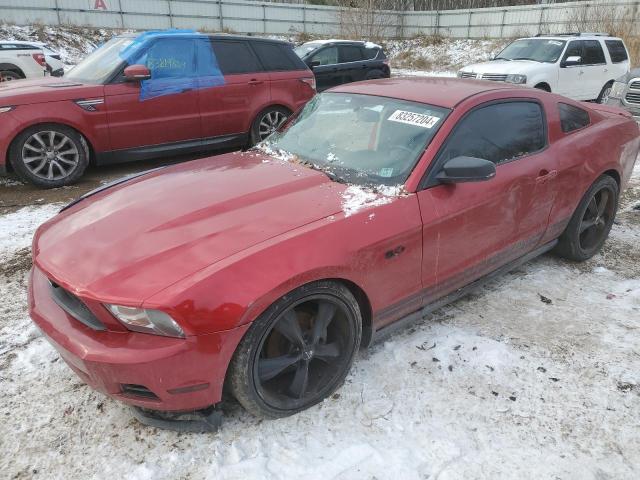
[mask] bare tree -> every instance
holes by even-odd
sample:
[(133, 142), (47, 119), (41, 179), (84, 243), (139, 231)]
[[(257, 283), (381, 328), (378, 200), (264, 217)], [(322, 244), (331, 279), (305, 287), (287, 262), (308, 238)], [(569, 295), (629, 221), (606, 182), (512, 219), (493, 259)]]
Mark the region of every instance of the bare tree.
[(394, 27), (397, 23), (399, 18), (397, 14), (387, 11), (380, 10), (380, 2), (373, 0), (345, 0), (339, 4), (342, 8), (339, 13), (340, 30), (343, 37), (348, 38), (378, 40), (397, 35)]

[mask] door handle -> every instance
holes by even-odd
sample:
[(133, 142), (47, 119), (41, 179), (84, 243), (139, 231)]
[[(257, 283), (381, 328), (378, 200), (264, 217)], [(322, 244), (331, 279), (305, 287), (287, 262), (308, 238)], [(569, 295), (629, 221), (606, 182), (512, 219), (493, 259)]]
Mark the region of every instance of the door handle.
[(256, 85), (264, 83), (264, 81), (255, 79), (251, 79), (248, 83), (250, 85)]
[(385, 257), (386, 259), (390, 259), (395, 257), (399, 255), (405, 251), (405, 247), (402, 245), (400, 245), (389, 251), (385, 252)]
[(556, 177), (558, 173), (557, 170), (553, 170), (549, 171), (549, 170), (544, 169), (539, 172), (537, 179), (536, 177), (536, 183), (541, 184), (546, 182)]
[(582, 71), (581, 69), (578, 73), (579, 75), (583, 75), (584, 73), (583, 69)]

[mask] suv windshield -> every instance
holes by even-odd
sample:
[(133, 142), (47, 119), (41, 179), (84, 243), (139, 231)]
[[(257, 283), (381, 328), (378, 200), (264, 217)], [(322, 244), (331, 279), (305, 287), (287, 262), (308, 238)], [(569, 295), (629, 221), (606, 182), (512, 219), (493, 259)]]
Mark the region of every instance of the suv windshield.
[(521, 39), (511, 43), (498, 54), (494, 59), (517, 60), (528, 60), (549, 63), (555, 63), (560, 57), (566, 43), (565, 41), (550, 39)]
[(257, 147), (268, 154), (288, 160), (302, 163), (323, 171), (332, 178), (340, 181), (365, 185), (397, 185), (405, 182), (412, 169), (450, 111), (441, 107), (369, 95), (338, 93), (325, 93), (315, 96), (294, 119), (281, 130), (275, 133)]
[(65, 77), (74, 81), (85, 83), (97, 84), (104, 83), (118, 67), (122, 64), (123, 60), (119, 55), (122, 50), (133, 42), (135, 38), (129, 37), (117, 37), (112, 39), (97, 49), (93, 52), (69, 72)]
[(317, 42), (313, 43), (306, 43), (302, 45), (295, 48), (294, 49), (295, 52), (300, 58), (304, 58), (306, 55), (322, 46), (324, 44)]

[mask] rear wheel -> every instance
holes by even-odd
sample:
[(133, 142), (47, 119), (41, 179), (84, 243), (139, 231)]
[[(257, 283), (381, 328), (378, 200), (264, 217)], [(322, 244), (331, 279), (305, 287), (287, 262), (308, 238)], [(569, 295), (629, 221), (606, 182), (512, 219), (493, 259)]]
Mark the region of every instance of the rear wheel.
[(257, 116), (252, 125), (251, 132), (251, 145), (254, 145), (265, 139), (274, 132), (287, 120), (291, 113), (290, 111), (282, 107), (272, 106), (264, 110)]
[(332, 393), (341, 385), (349, 371), (360, 344), (362, 321), (357, 301), (348, 289), (341, 284), (325, 281), (320, 281), (302, 287), (284, 296), (255, 321), (239, 345), (230, 366), (228, 380), (231, 390), (238, 401), (251, 413), (257, 416), (275, 418), (288, 416), (305, 409), (321, 401)]
[(372, 70), (366, 74), (366, 80), (379, 79), (384, 77), (384, 73), (380, 70)]
[(23, 180), (43, 188), (53, 188), (71, 184), (77, 180), (83, 173), (88, 163), (88, 150), (84, 141), (79, 133), (68, 127), (57, 124), (42, 124), (30, 128), (21, 133), (13, 142), (10, 149), (10, 160), (16, 174)]
[(0, 76), (2, 79), (2, 81), (9, 81), (18, 80), (23, 78), (20, 74), (14, 71), (8, 70), (2, 70), (4, 71), (0, 71)]
[(567, 227), (562, 235), (556, 248), (557, 253), (566, 258), (577, 261), (585, 261), (597, 253), (601, 248), (608, 236), (614, 221), (618, 205), (619, 189), (616, 181), (608, 175), (602, 175), (590, 188), (584, 196), (573, 215)]

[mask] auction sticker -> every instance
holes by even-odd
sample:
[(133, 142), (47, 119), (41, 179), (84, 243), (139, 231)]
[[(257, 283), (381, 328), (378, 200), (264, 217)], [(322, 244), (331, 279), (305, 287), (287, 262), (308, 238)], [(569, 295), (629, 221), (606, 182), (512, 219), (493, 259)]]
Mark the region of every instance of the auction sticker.
[(387, 120), (402, 123), (416, 126), (429, 129), (436, 125), (440, 118), (434, 116), (406, 111), (400, 110), (396, 110)]

